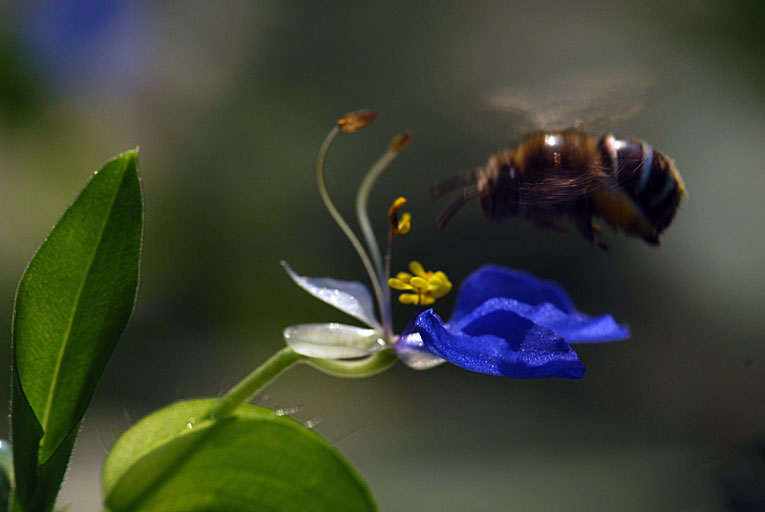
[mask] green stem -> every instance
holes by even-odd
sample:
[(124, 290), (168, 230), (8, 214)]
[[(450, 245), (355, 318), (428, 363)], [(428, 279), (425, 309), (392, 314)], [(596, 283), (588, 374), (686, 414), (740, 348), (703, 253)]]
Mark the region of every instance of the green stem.
[(264, 363), (254, 370), (221, 397), (210, 413), (210, 417), (222, 417), (230, 414), (267, 384), (283, 372), (306, 357), (294, 352), (290, 347), (285, 347), (276, 353)]
[(393, 350), (384, 350), (359, 361), (348, 361), (312, 358), (299, 354), (287, 346), (278, 352), (244, 378), (219, 399), (217, 403), (210, 413), (210, 418), (221, 418), (230, 414), (283, 372), (298, 363), (305, 363), (323, 372), (337, 377), (354, 378), (362, 378), (377, 374), (388, 369), (397, 361), (397, 357)]

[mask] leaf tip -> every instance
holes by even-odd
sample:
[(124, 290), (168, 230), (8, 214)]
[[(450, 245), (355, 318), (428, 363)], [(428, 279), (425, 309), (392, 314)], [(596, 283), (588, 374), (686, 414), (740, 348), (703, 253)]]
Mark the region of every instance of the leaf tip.
[(130, 149), (123, 152), (118, 155), (118, 158), (123, 158), (129, 161), (136, 161), (139, 153), (140, 146), (136, 146), (135, 148)]

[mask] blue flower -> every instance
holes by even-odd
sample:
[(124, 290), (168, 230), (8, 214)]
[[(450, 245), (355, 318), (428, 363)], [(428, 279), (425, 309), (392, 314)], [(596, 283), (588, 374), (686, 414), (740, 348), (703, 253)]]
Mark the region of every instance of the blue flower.
[(151, 11), (148, 3), (125, 0), (72, 0), (65, 2), (31, 2), (22, 10), (19, 27), (31, 56), (43, 69), (52, 83), (85, 95), (91, 100), (93, 94), (112, 95), (130, 92), (145, 82), (147, 65), (154, 56), (155, 50), (152, 45)]
[(557, 283), (537, 279), (529, 274), (489, 264), (480, 268), (468, 277), (461, 287), (451, 319), (446, 323), (431, 309), (420, 314), (413, 323), (416, 331), (399, 337), (396, 349), (403, 361), (416, 357), (418, 353), (427, 353), (466, 369), (482, 373), (519, 378), (561, 377), (566, 378), (581, 378), (585, 368), (569, 344), (620, 340), (630, 336), (627, 325), (618, 325), (610, 315), (591, 317), (576, 310), (571, 300)]
[[(397, 236), (405, 234), (411, 229), (411, 215), (398, 213), (406, 200), (401, 196), (394, 201), (388, 213), (388, 232), (385, 256), (381, 252), (367, 212), (368, 197), (373, 185), (384, 169), (407, 144), (409, 136), (406, 131), (392, 140), (386, 152), (370, 169), (362, 180), (356, 198), (356, 214), (367, 249), (330, 200), (324, 179), (324, 164), (329, 147), (338, 134), (358, 131), (374, 119), (374, 111), (363, 110), (350, 113), (339, 120), (326, 137), (317, 159), (317, 182), (322, 199), (330, 214), (352, 244), (367, 272), (373, 294), (361, 282), (301, 276), (283, 263), (291, 279), (307, 292), (362, 322), (365, 327), (329, 322), (288, 326), (283, 332), (285, 342), (295, 352), (307, 358), (307, 362), (328, 373), (348, 377), (363, 377), (385, 370), (399, 359), (411, 368), (421, 370), (432, 368), (447, 361), (466, 369), (482, 373), (520, 378), (562, 377), (580, 379), (585, 369), (570, 343), (610, 341), (629, 337), (629, 329), (616, 323), (610, 315), (591, 317), (577, 311), (569, 297), (557, 284), (537, 279), (528, 274), (496, 266), (484, 266), (469, 276), (462, 285), (455, 310), (449, 322), (445, 323), (432, 309), (414, 315), (409, 325), (399, 337), (393, 330), (390, 288), (400, 291), (399, 302), (422, 308), (432, 304), (453, 288), (444, 271), (426, 271), (418, 261), (410, 262), (409, 271), (392, 275), (390, 269), (392, 240)], [(379, 316), (375, 315), (375, 301)]]

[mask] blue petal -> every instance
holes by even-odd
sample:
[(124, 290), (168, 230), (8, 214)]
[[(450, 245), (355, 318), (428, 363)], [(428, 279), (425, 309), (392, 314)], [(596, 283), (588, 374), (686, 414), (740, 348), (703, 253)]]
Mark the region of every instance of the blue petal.
[(628, 326), (618, 324), (611, 315), (591, 317), (576, 310), (571, 300), (562, 288), (556, 283), (538, 279), (527, 273), (487, 264), (471, 274), (461, 286), (455, 310), (450, 320), (452, 324), (458, 323), (467, 315), (486, 301), (498, 298), (504, 298), (512, 301), (506, 304), (513, 311), (537, 324), (551, 329), (571, 343), (587, 343), (619, 340), (628, 338), (630, 334)]
[(585, 369), (575, 353), (564, 339), (548, 328), (537, 325), (506, 307), (502, 302), (490, 301), (478, 307), (460, 322), (461, 329), (445, 324), (431, 309), (418, 316), (415, 324), (421, 336), (424, 347), (431, 353), (465, 369), (486, 374), (519, 378), (535, 378), (550, 377), (581, 378)]
[[(497, 307), (512, 311), (518, 315), (536, 324), (550, 329), (570, 343), (581, 343), (611, 341), (624, 339), (630, 336), (629, 327), (618, 325), (611, 315), (605, 315), (598, 317), (592, 317), (576, 311), (567, 314), (550, 303), (544, 303), (537, 305), (524, 304), (516, 300), (505, 298), (494, 298), (487, 301), (482, 305), (492, 304)], [(460, 329), (471, 315), (449, 322)]]
[(539, 307), (535, 316), (531, 315), (529, 319), (539, 324), (550, 328), (563, 337), (571, 344), (603, 342), (623, 340), (630, 337), (629, 327), (625, 324), (619, 325), (611, 315), (606, 314), (598, 317), (590, 317), (582, 313), (576, 312), (569, 315), (560, 315), (548, 310), (556, 308), (548, 304)]
[(538, 279), (530, 274), (493, 265), (486, 265), (481, 267), (466, 278), (460, 289), (455, 310), (451, 318), (451, 322), (457, 321), (491, 298), (500, 297), (511, 298), (523, 303), (531, 305), (539, 305), (546, 302), (553, 305), (564, 313), (570, 313), (575, 311), (574, 305), (566, 293), (557, 283)]

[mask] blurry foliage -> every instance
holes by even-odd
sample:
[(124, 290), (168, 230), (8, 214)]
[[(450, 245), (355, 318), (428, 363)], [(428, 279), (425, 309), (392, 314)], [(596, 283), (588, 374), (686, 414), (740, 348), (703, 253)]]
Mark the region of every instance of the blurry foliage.
[(12, 125), (20, 121), (33, 119), (44, 97), (41, 85), (41, 77), (33, 62), (27, 58), (18, 41), (0, 27), (0, 121)]
[(765, 86), (765, 67), (763, 63), (765, 59), (765, 3), (760, 0), (741, 0), (733, 2), (722, 0), (716, 3), (718, 16), (711, 25), (718, 27), (722, 40), (733, 46), (735, 50), (746, 55), (750, 65), (750, 70), (759, 82), (760, 87)]

